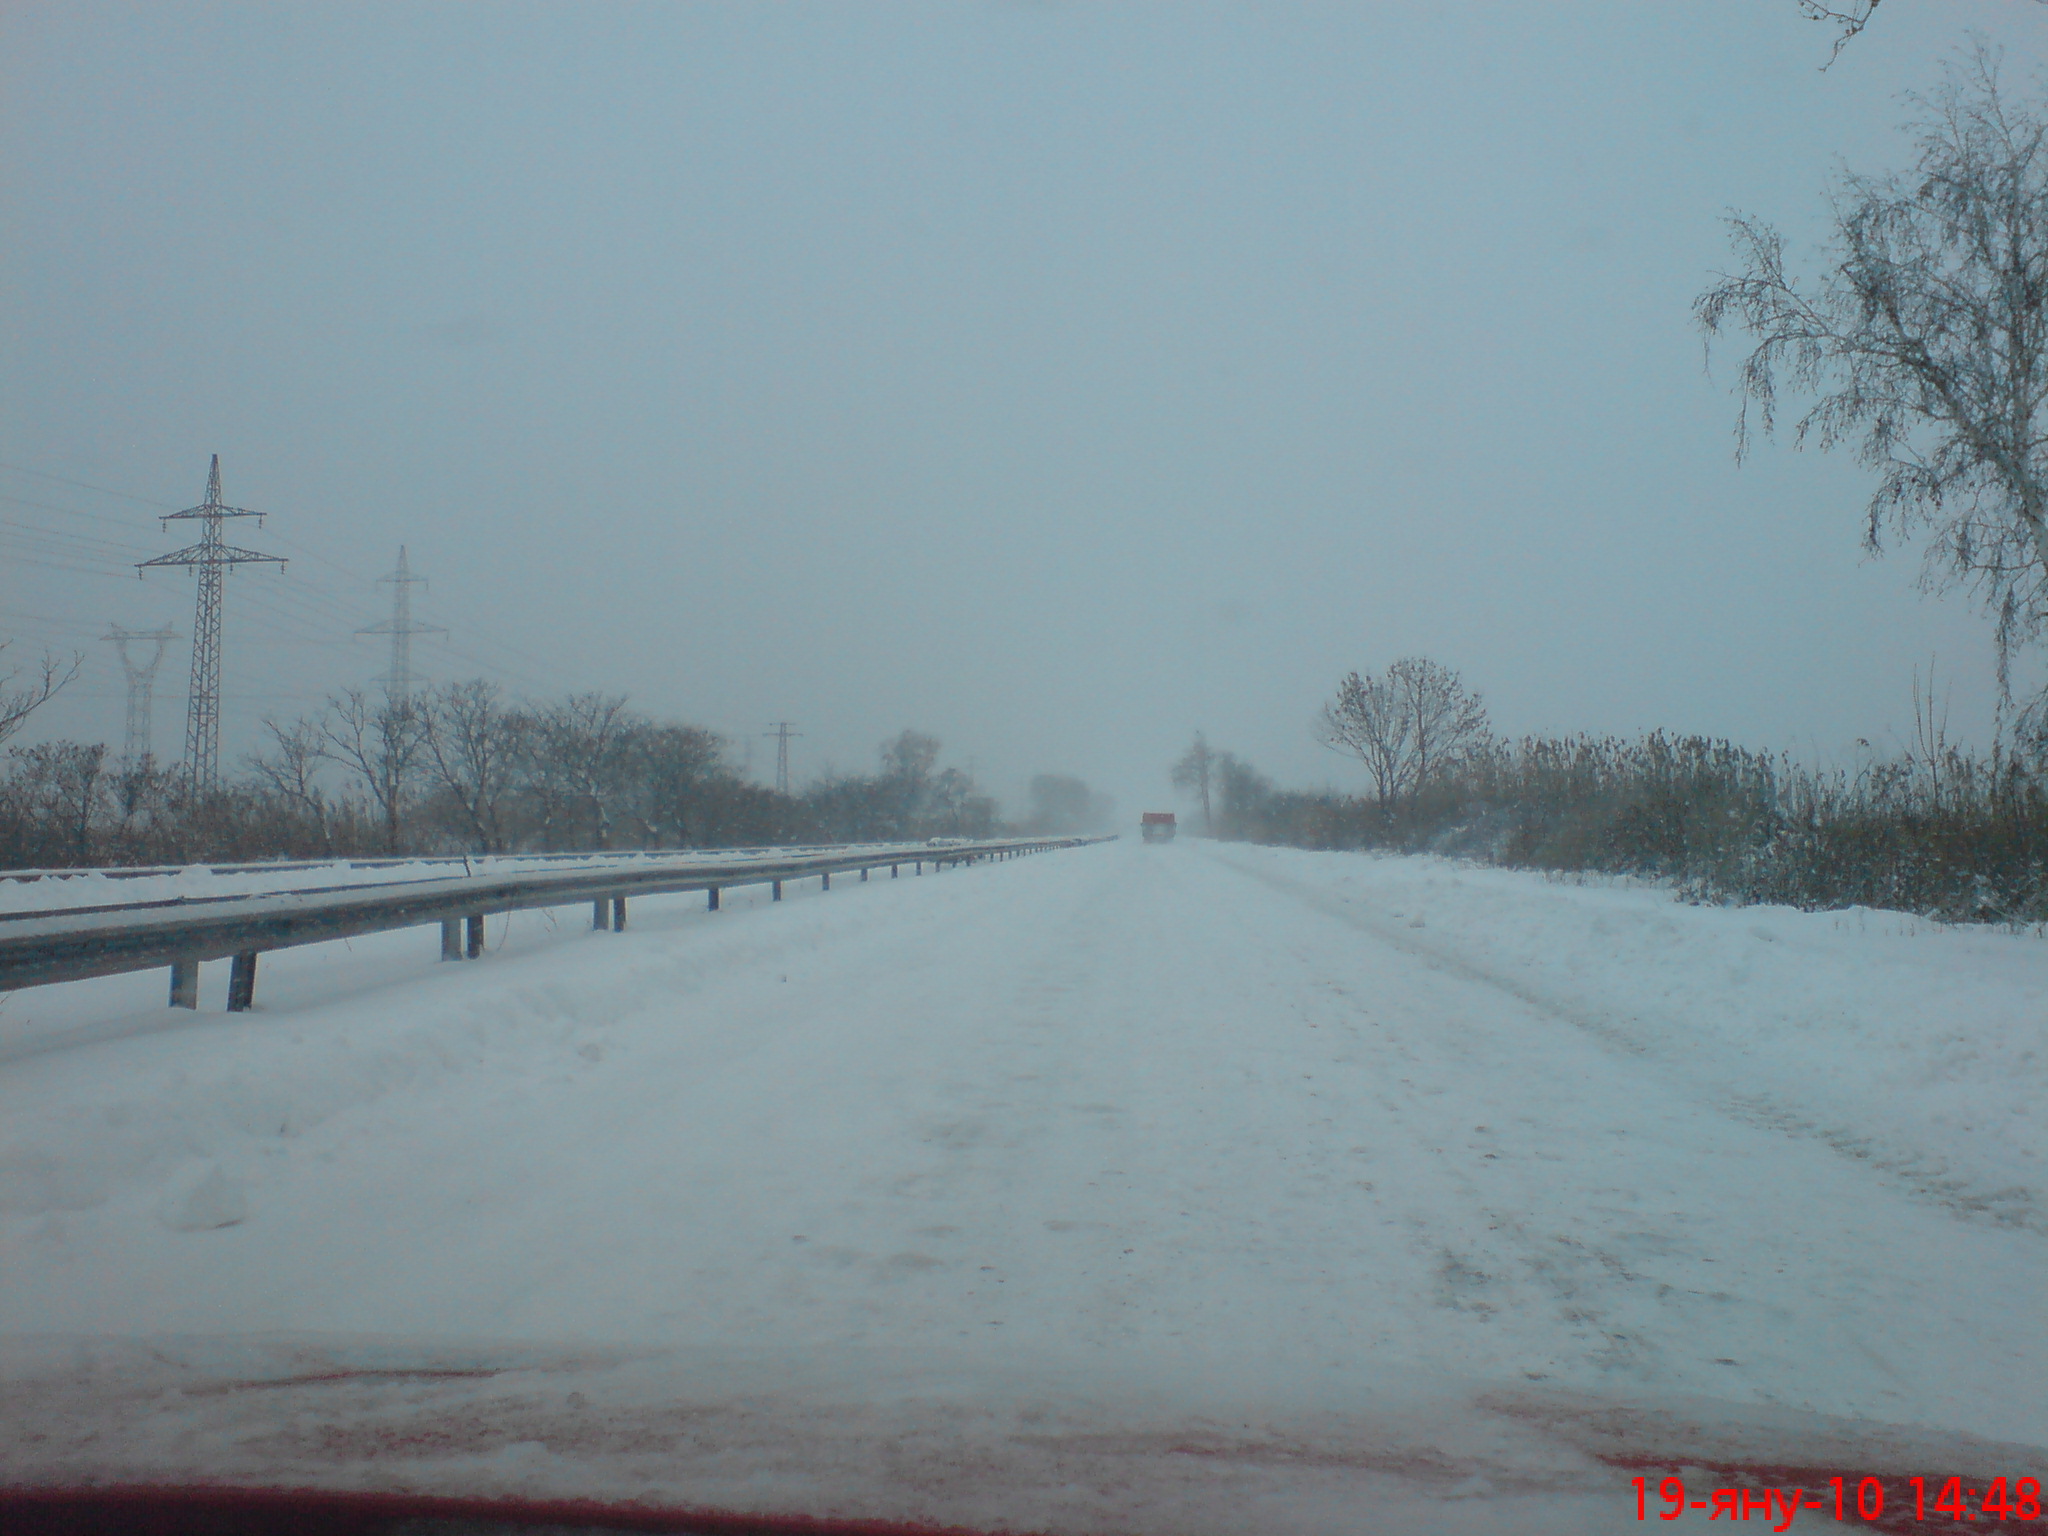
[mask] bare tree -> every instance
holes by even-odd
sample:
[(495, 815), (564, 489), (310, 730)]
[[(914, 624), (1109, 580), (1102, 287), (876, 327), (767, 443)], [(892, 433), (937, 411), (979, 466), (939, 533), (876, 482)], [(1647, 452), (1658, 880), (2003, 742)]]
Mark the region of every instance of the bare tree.
[(942, 745), (938, 738), (906, 728), (895, 737), (881, 744), (879, 748), (883, 778), (920, 786), (926, 784), (933, 774)]
[[(49, 652), (45, 652), (38, 662), (0, 677), (0, 743), (18, 732), (29, 716), (71, 681), (79, 671), (80, 658), (74, 656), (67, 666)], [(11, 642), (0, 641), (0, 652)]]
[(1205, 835), (1213, 834), (1212, 791), (1216, 756), (1209, 747), (1202, 731), (1197, 731), (1191, 745), (1171, 771), (1171, 781), (1178, 788), (1195, 794), (1201, 805)]
[(335, 852), (330, 818), (331, 808), (317, 780), (321, 762), (330, 755), (320, 725), (302, 718), (288, 727), (266, 719), (264, 724), (272, 739), (274, 751), (251, 755), (246, 764), (260, 782), (311, 821), (324, 856)]
[(1272, 781), (1229, 751), (1215, 753), (1214, 774), (1221, 809), (1220, 820), (1227, 836), (1241, 837), (1253, 830), (1256, 818), (1275, 792)]
[(876, 788), (882, 822), (893, 836), (913, 836), (933, 796), (936, 767), (942, 744), (938, 738), (907, 728), (879, 746), (881, 773)]
[(531, 785), (545, 800), (586, 806), (595, 848), (611, 847), (612, 805), (623, 792), (635, 737), (645, 724), (628, 709), (625, 696), (585, 692), (531, 712), (526, 757)]
[(329, 710), (320, 723), (321, 754), (361, 778), (382, 820), (385, 851), (394, 854), (401, 851), (400, 827), (405, 803), (412, 790), (424, 740), (420, 712), (406, 701), (374, 702), (357, 689), (328, 698)]
[(1092, 791), (1086, 782), (1074, 776), (1040, 773), (1030, 781), (1031, 810), (1025, 824), (1031, 832), (1054, 835), (1073, 835), (1096, 830), (1108, 823), (1114, 811), (1114, 802), (1109, 796)]
[(706, 728), (680, 724), (643, 727), (634, 740), (632, 754), (632, 803), (641, 826), (643, 847), (685, 846), (702, 841), (703, 824), (717, 785), (729, 776), (721, 737)]
[(920, 822), (914, 830), (960, 837), (988, 836), (992, 831), (996, 813), (995, 801), (980, 793), (971, 772), (955, 767), (947, 767), (932, 775), (925, 790)]
[(2006, 685), (2013, 650), (2040, 637), (2048, 617), (2048, 174), (2048, 128), (2038, 107), (2018, 108), (2001, 99), (1995, 61), (1981, 51), (1921, 107), (1918, 164), (1911, 176), (1843, 174), (1833, 191), (1832, 239), (1823, 276), (1806, 284), (1787, 273), (1782, 236), (1757, 218), (1735, 215), (1729, 223), (1743, 270), (1721, 278), (1695, 302), (1696, 316), (1709, 339), (1736, 324), (1757, 338), (1739, 377), (1738, 457), (1748, 449), (1752, 407), (1765, 434), (1775, 431), (1780, 383), (1815, 397), (1793, 427), (1794, 442), (1829, 449), (1848, 444), (1880, 480), (1867, 508), (1865, 544), (1880, 551), (1886, 536), (1932, 530), (1925, 577), (1932, 586), (1961, 583), (1976, 590), (1996, 617), (2000, 681)]
[(1352, 672), (1340, 683), (1336, 699), (1323, 707), (1316, 734), (1325, 745), (1359, 758), (1372, 779), (1378, 803), (1387, 810), (1491, 740), (1489, 721), (1480, 696), (1466, 690), (1457, 672), (1421, 656), (1397, 659), (1378, 677)]
[(106, 748), (100, 744), (55, 741), (8, 749), (9, 771), (0, 789), (0, 819), (13, 823), (11, 840), (29, 863), (75, 867), (93, 864), (93, 830), (105, 797)]
[(428, 694), (419, 707), (426, 774), (452, 807), (465, 837), (479, 854), (504, 852), (509, 842), (504, 813), (515, 782), (527, 717), (504, 708), (498, 686), (480, 679), (446, 685)]

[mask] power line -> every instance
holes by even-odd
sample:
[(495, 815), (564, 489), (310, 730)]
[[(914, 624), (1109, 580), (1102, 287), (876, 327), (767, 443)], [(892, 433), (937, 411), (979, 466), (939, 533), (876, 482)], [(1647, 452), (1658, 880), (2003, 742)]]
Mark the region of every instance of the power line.
[[(471, 642), (468, 646), (448, 645), (448, 654), (524, 689), (543, 687), (555, 664), (497, 633), (492, 625), (477, 622), (467, 604), (451, 602), (444, 592), (436, 605), (451, 615)], [(59, 548), (48, 544), (26, 546), (32, 557), (17, 557), (12, 563), (70, 574), (126, 578), (125, 572), (94, 569), (80, 563), (118, 553), (124, 556), (143, 553), (145, 547), (102, 541), (103, 548), (92, 547), (85, 536), (48, 529), (24, 528), (29, 535), (81, 541), (76, 547)], [(314, 613), (333, 622), (343, 634), (355, 628), (360, 611), (356, 597), (341, 595), (301, 576), (290, 584), (293, 613), (289, 616), (260, 601), (253, 592), (237, 600), (282, 619)], [(0, 469), (160, 509), (175, 505), (157, 499), (0, 460)], [(352, 588), (375, 580), (337, 561), (326, 552), (288, 534), (271, 535), (292, 556), (316, 564), (344, 578)], [(128, 529), (129, 519), (50, 503), (0, 490), (0, 500)], [(326, 643), (304, 635), (305, 644)]]
[[(100, 544), (108, 547), (127, 549), (141, 547), (124, 542), (120, 543), (110, 539), (96, 538), (89, 534), (70, 532), (40, 524), (8, 519), (6, 526), (40, 534), (45, 537), (66, 539), (83, 543)], [(47, 504), (25, 501), (19, 498), (10, 498), (0, 495), (0, 500), (13, 500), (17, 505), (35, 507), (69, 514), (69, 509), (51, 507)], [(115, 520), (105, 519), (111, 525)]]
[[(114, 624), (105, 639), (115, 645), (127, 682), (124, 757), (126, 766), (137, 768), (151, 753), (151, 720), (154, 677), (170, 642), (180, 637), (168, 626), (152, 631), (131, 631)], [(129, 649), (130, 643), (151, 642), (155, 645), (147, 661), (138, 661)]]
[(391, 639), (391, 658), (387, 675), (375, 680), (384, 685), (387, 702), (392, 708), (403, 711), (409, 707), (414, 686), (419, 680), (411, 667), (411, 638), (416, 634), (447, 632), (440, 626), (415, 622), (412, 617), (410, 587), (424, 583), (425, 579), (410, 573), (406, 546), (400, 545), (395, 571), (379, 580), (392, 584), (394, 589), (392, 618), (388, 622), (356, 629), (358, 635), (389, 635)]
[(18, 557), (9, 562), (14, 565), (125, 581), (126, 577), (104, 569), (58, 563), (52, 560), (27, 557)]
[(29, 475), (33, 477), (113, 496), (151, 506), (169, 508), (172, 504), (146, 497), (64, 477), (6, 462), (0, 462), (0, 469)]
[(221, 523), (228, 518), (256, 517), (260, 527), (263, 514), (222, 504), (218, 454), (212, 456), (204, 504), (169, 514), (162, 521), (194, 519), (202, 524), (201, 542), (139, 564), (138, 569), (153, 567), (191, 567), (198, 575), (186, 741), (186, 764), (195, 788), (212, 789), (218, 777), (220, 655), (222, 616), (222, 574), (229, 566), (252, 563), (285, 563), (282, 558), (226, 544), (221, 537)]
[(762, 733), (763, 737), (774, 737), (777, 741), (777, 791), (786, 797), (790, 792), (789, 741), (795, 737), (800, 737), (802, 733), (793, 731), (790, 721), (775, 722), (771, 729)]

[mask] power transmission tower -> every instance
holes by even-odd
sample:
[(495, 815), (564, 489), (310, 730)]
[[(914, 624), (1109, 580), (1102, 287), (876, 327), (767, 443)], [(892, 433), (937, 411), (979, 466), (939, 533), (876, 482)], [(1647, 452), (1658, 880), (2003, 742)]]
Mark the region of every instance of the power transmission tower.
[[(164, 657), (168, 644), (178, 638), (176, 631), (168, 627), (152, 631), (129, 631), (116, 624), (103, 639), (115, 645), (127, 681), (127, 699), (123, 763), (130, 769), (138, 767), (151, 755), (153, 682), (155, 674)], [(130, 642), (153, 642), (154, 648), (146, 661), (139, 661), (129, 650)]]
[(777, 722), (774, 727), (761, 734), (777, 739), (777, 791), (786, 797), (790, 792), (789, 751), (789, 740), (801, 737), (802, 733), (792, 730), (790, 722)]
[(372, 680), (383, 684), (388, 704), (395, 710), (409, 710), (413, 688), (421, 679), (411, 669), (411, 637), (416, 634), (447, 633), (441, 626), (417, 623), (412, 619), (410, 586), (425, 583), (426, 578), (410, 574), (406, 546), (401, 546), (395, 570), (378, 581), (394, 585), (393, 614), (390, 621), (356, 630), (358, 635), (389, 635), (391, 639), (391, 658), (388, 674)]
[(220, 523), (229, 518), (256, 517), (260, 528), (263, 514), (222, 504), (218, 454), (213, 454), (204, 504), (171, 514), (159, 521), (198, 520), (203, 525), (200, 543), (137, 565), (139, 570), (154, 567), (191, 567), (197, 570), (198, 579), (185, 750), (186, 767), (194, 789), (207, 790), (217, 783), (223, 572), (227, 567), (247, 563), (277, 563), (282, 571), (286, 560), (223, 543)]

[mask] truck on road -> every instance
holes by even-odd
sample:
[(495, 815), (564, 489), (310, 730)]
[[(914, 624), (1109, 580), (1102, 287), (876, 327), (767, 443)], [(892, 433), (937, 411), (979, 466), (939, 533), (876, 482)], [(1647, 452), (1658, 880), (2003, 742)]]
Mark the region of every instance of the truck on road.
[(1176, 821), (1174, 813), (1146, 812), (1141, 815), (1141, 837), (1146, 843), (1170, 841), (1176, 836)]

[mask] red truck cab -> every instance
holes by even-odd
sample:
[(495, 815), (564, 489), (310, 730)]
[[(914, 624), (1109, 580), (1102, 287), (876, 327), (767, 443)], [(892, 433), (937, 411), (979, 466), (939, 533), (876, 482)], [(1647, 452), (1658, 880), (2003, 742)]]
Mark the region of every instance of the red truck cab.
[(1141, 835), (1145, 843), (1171, 841), (1176, 833), (1176, 821), (1174, 813), (1145, 812), (1141, 816)]

